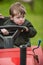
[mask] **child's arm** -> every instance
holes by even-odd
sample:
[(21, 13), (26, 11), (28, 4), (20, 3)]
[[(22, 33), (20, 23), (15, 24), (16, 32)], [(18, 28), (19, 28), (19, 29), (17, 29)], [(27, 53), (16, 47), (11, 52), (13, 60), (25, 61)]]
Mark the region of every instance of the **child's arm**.
[(29, 37), (34, 37), (36, 35), (37, 31), (36, 30), (30, 22), (29, 24), (27, 24), (28, 29), (29, 29), (27, 34), (28, 34)]
[(26, 25), (26, 26), (28, 30), (26, 32), (27, 35), (31, 38), (35, 36), (37, 32), (36, 30), (30, 22), (29, 21)]

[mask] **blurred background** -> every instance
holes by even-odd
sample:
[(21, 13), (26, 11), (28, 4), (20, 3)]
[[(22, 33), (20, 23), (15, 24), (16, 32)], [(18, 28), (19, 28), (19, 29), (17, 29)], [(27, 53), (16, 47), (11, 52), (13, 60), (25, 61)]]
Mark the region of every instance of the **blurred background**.
[(41, 39), (42, 40), (41, 45), (43, 48), (43, 0), (0, 0), (0, 13), (4, 16), (9, 16), (9, 8), (11, 4), (16, 2), (20, 2), (25, 6), (27, 14), (26, 15), (26, 19), (28, 19), (33, 25), (37, 31), (37, 35), (33, 38), (31, 38), (31, 44), (33, 45), (37, 45), (39, 39)]

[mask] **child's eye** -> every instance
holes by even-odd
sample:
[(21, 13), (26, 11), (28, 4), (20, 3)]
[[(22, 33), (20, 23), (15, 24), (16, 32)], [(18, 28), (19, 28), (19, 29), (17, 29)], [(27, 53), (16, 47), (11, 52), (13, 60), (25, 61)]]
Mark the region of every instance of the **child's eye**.
[(19, 19), (21, 17), (16, 17)]
[(24, 18), (24, 16), (21, 16), (16, 18), (20, 19), (18, 18)]

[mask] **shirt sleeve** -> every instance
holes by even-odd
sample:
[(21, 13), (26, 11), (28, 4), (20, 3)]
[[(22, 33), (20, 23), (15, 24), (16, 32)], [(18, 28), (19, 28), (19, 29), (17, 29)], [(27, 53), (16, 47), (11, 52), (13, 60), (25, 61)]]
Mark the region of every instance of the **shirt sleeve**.
[(28, 22), (26, 26), (28, 27), (29, 31), (25, 33), (31, 38), (34, 37), (36, 35), (37, 31), (36, 30), (30, 22)]

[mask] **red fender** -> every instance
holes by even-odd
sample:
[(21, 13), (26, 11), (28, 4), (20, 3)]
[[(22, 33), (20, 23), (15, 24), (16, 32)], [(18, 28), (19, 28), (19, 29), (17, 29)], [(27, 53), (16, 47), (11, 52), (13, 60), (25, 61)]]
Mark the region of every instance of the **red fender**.
[[(9, 49), (0, 49), (0, 65), (20, 65), (20, 48), (11, 48)], [(39, 47), (39, 48), (35, 50), (35, 54), (38, 55), (39, 63), (36, 62), (38, 61), (34, 58), (34, 54), (32, 50), (33, 48), (34, 47), (29, 47), (25, 50), (27, 50), (26, 53), (26, 65), (43, 65), (43, 53), (41, 47)]]
[(20, 65), (20, 49), (18, 48), (15, 48), (11, 49), (0, 49), (0, 65)]

